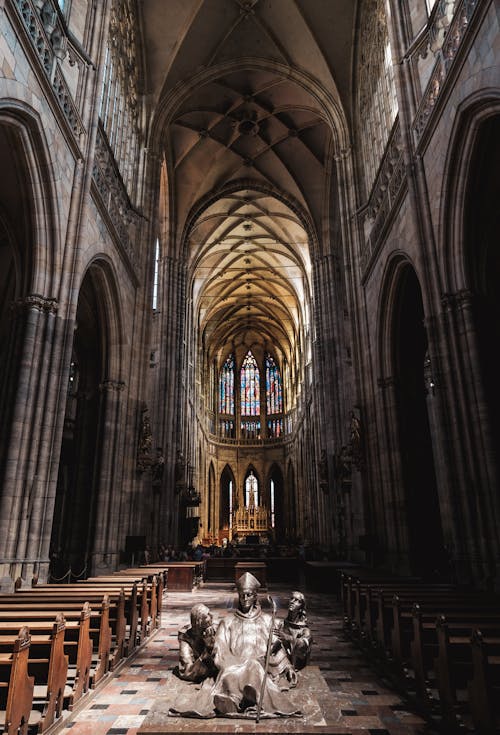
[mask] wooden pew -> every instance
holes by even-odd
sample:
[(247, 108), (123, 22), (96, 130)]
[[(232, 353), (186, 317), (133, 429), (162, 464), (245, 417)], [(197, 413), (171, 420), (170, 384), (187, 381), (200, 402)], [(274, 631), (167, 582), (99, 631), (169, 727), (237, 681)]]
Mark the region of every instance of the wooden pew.
[[(78, 612), (72, 613), (68, 611), (65, 617), (64, 653), (68, 656), (67, 684), (69, 688), (64, 692), (67, 697), (69, 710), (89, 690), (91, 682), (92, 660), (92, 641), (90, 634), (91, 609), (89, 603), (85, 602)], [(46, 623), (57, 615), (55, 610), (49, 611), (32, 610), (28, 607), (20, 610), (0, 610), (0, 626), (5, 627), (9, 624), (13, 627), (19, 625), (19, 621), (28, 626), (33, 625), (35, 628), (37, 623)]]
[(393, 663), (401, 672), (410, 660), (411, 652), (411, 643), (413, 632), (413, 610), (415, 603), (419, 604), (421, 611), (435, 620), (439, 614), (444, 614), (450, 619), (465, 619), (492, 622), (496, 621), (498, 617), (498, 605), (493, 603), (481, 603), (480, 598), (476, 599), (469, 597), (451, 597), (432, 599), (425, 599), (420, 596), (420, 601), (411, 602), (411, 598), (402, 599), (396, 594), (392, 599), (393, 624), (391, 635), (391, 646), (390, 651)]
[[(454, 593), (456, 589), (453, 585), (446, 584), (424, 583), (419, 580), (399, 581), (386, 581), (382, 587), (379, 581), (375, 584), (357, 581), (352, 590), (354, 603), (354, 626), (362, 643), (364, 639), (371, 645), (381, 645), (384, 649), (388, 644), (387, 628), (391, 623), (391, 617), (387, 618), (386, 612), (379, 602), (392, 601), (393, 594), (398, 594), (401, 598), (405, 597), (413, 601), (429, 597), (433, 599), (440, 598)], [(380, 625), (378, 620), (380, 615)]]
[(32, 705), (34, 686), (34, 678), (28, 675), (28, 662), (30, 643), (30, 636), (28, 627), (22, 626), (16, 637), (11, 637), (9, 642), (4, 638), (3, 643), (10, 651), (0, 653), (0, 726), (6, 735), (27, 735), (29, 726), (38, 726), (41, 717), (40, 713), (32, 711)]
[[(53, 617), (59, 611), (63, 610), (68, 618), (78, 619), (84, 600), (79, 598), (70, 603), (65, 596), (38, 596), (33, 602), (30, 595), (21, 598), (20, 593), (7, 597), (0, 596), (0, 620), (5, 619), (7, 614), (13, 619), (29, 619), (32, 613), (45, 612), (47, 616)], [(109, 617), (110, 605), (108, 595), (97, 597), (95, 608), (91, 608), (91, 617), (89, 631), (92, 643), (93, 653), (91, 676), (91, 683), (94, 687), (110, 669), (112, 634)]]
[(469, 692), (470, 704), (473, 721), (478, 733), (482, 735), (493, 735), (498, 732), (500, 721), (500, 643), (498, 639), (493, 642), (487, 643), (479, 629), (475, 629), (471, 638), (473, 671), (472, 679), (469, 684)]
[[(18, 597), (24, 601), (29, 600), (32, 606), (39, 602), (61, 600), (63, 607), (73, 603), (80, 604), (84, 601), (89, 601), (95, 606), (101, 601), (104, 594), (108, 595), (111, 605), (110, 620), (113, 630), (115, 648), (111, 655), (111, 666), (114, 668), (123, 655), (130, 655), (135, 648), (139, 639), (145, 637), (138, 635), (138, 627), (141, 611), (145, 620), (149, 615), (149, 602), (147, 598), (148, 590), (144, 593), (144, 586), (137, 590), (137, 583), (116, 585), (86, 585), (82, 583), (75, 585), (45, 585), (34, 588), (32, 597), (31, 590), (27, 591), (16, 592), (12, 597)], [(2, 596), (0, 603), (7, 597)]]
[[(38, 732), (43, 732), (52, 725), (56, 718), (62, 714), (64, 697), (71, 695), (66, 686), (68, 666), (68, 658), (64, 653), (65, 620), (62, 613), (58, 613), (54, 619), (45, 621), (30, 621), (29, 629), (31, 634), (31, 641), (28, 664), (28, 673), (34, 677), (33, 709), (41, 711), (41, 718), (38, 728)], [(0, 623), (0, 641), (5, 641), (13, 635), (19, 624), (18, 622)]]
[[(126, 654), (130, 655), (158, 623), (164, 582), (167, 571), (163, 568), (156, 573), (147, 569), (138, 591), (137, 574), (114, 576), (110, 579), (98, 579), (72, 585), (35, 585), (30, 591), (19, 587), (14, 595), (0, 595), (0, 637), (12, 642), (13, 651), (3, 655), (4, 665), (0, 672), (0, 687), (3, 692), (5, 718), (15, 724), (5, 726), (7, 732), (26, 732), (28, 725), (27, 716), (32, 710), (33, 692), (35, 692), (35, 705), (41, 709), (37, 719), (39, 732), (44, 732), (61, 713), (63, 700), (69, 709)], [(11, 689), (21, 692), (21, 675), (14, 672), (20, 669), (17, 663), (18, 655), (25, 647), (29, 648), (29, 635), (24, 637), (22, 647), (14, 636), (24, 622), (37, 630), (32, 640), (33, 655), (26, 663), (36, 674), (36, 688), (32, 677), (26, 680), (32, 683), (29, 709), (25, 706), (20, 719), (13, 704)], [(61, 614), (54, 625), (55, 614), (66, 611), (66, 620)], [(34, 722), (36, 712), (32, 711), (30, 724)], [(95, 651), (93, 668), (92, 649), (94, 645)]]
[[(454, 728), (463, 724), (463, 715), (469, 711), (468, 690), (469, 681), (473, 678), (473, 667), (471, 638), (475, 623), (470, 620), (454, 620), (450, 621), (444, 616), (439, 616), (436, 622), (436, 632), (438, 644), (438, 654), (434, 662), (441, 711), (444, 723), (449, 727)], [(483, 642), (495, 645), (500, 639), (500, 611), (496, 622), (481, 621), (481, 630), (483, 634)]]

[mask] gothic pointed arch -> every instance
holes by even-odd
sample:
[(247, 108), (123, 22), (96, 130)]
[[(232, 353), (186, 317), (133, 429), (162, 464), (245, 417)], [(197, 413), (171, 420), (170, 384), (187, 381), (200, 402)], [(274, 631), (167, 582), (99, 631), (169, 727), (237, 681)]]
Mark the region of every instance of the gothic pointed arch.
[(208, 483), (206, 517), (206, 527), (204, 535), (206, 537), (211, 538), (216, 526), (215, 521), (215, 469), (213, 461), (211, 460), (208, 471)]
[(229, 464), (226, 464), (221, 473), (220, 478), (219, 509), (219, 536), (229, 538), (232, 531), (232, 523), (234, 510), (238, 505), (238, 500), (237, 489), (234, 472)]
[[(388, 287), (392, 297), (386, 312), (381, 315), (387, 327), (387, 340), (382, 343), (382, 360), (389, 368), (384, 388), (394, 392), (389, 402), (394, 404), (394, 421), (397, 429), (389, 439), (398, 453), (394, 469), (395, 474), (400, 476), (403, 492), (394, 505), (400, 507), (401, 515), (388, 519), (390, 537), (382, 543), (402, 544), (402, 551), (408, 555), (409, 568), (414, 573), (431, 576), (443, 561), (443, 532), (430, 425), (427, 393), (432, 389), (430, 374), (428, 337), (424, 324), (424, 310), (421, 287), (416, 272), (410, 263), (402, 258), (395, 258), (392, 268), (392, 277)], [(407, 536), (401, 540), (400, 533), (406, 526)], [(399, 491), (396, 486), (392, 491), (398, 497)], [(397, 525), (403, 521), (403, 529), (398, 530)]]
[[(38, 113), (22, 100), (3, 98), (0, 102), (0, 166), (4, 173), (0, 181), (0, 405), (2, 420), (0, 431), (0, 482), (3, 488), (0, 498), (0, 557), (38, 557), (49, 550), (46, 534), (52, 500), (49, 489), (51, 468), (57, 464), (57, 429), (51, 421), (55, 414), (53, 400), (56, 388), (51, 378), (60, 374), (59, 357), (52, 349), (51, 336), (55, 327), (59, 303), (55, 285), (60, 266), (60, 246), (55, 167), (47, 137)], [(26, 519), (26, 509), (37, 501), (48, 511)], [(20, 528), (25, 526), (27, 519), (30, 524), (30, 539)], [(32, 499), (28, 504), (27, 492)]]
[[(493, 448), (494, 463), (489, 467), (489, 476), (482, 482), (495, 487), (500, 471), (500, 456), (496, 449), (500, 433), (500, 390), (497, 377), (499, 368), (498, 350), (491, 347), (500, 341), (499, 321), (500, 305), (497, 288), (500, 263), (495, 245), (499, 227), (497, 209), (494, 203), (499, 192), (498, 182), (495, 172), (500, 153), (497, 136), (500, 129), (500, 94), (497, 90), (485, 89), (464, 101), (458, 111), (447, 154), (446, 186), (441, 211), (441, 219), (445, 235), (444, 264), (445, 303), (451, 313), (471, 313), (474, 326), (474, 342), (463, 347), (470, 353), (470, 362), (477, 361), (473, 353), (477, 349), (480, 368), (472, 378), (481, 380), (478, 389), (479, 401), (484, 401), (488, 424), (484, 441)], [(485, 467), (489, 464), (482, 459), (481, 464)]]
[(266, 485), (269, 502), (270, 526), (275, 539), (282, 542), (287, 536), (287, 516), (285, 504), (285, 488), (283, 472), (281, 467), (277, 462), (273, 462), (268, 472)]
[(243, 503), (246, 508), (253, 506), (256, 507), (260, 505), (264, 505), (266, 500), (264, 493), (264, 489), (262, 485), (260, 476), (252, 462), (250, 463), (245, 472), (243, 483)]
[[(119, 435), (121, 393), (123, 389), (121, 348), (123, 341), (121, 310), (114, 276), (110, 263), (102, 259), (95, 259), (87, 268), (79, 291), (75, 330), (66, 399), (66, 410), (52, 532), (52, 547), (57, 553), (58, 562), (66, 569), (71, 567), (75, 573), (91, 569), (95, 555), (102, 549), (116, 548), (118, 541), (117, 515), (114, 503), (120, 504), (118, 498), (122, 465), (118, 447), (123, 439)], [(57, 573), (53, 568), (51, 576), (56, 577)]]

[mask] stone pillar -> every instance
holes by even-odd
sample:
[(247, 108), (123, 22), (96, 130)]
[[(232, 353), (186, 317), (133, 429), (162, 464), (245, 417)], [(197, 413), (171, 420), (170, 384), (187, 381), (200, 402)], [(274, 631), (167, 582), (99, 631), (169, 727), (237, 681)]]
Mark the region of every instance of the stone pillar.
[(47, 562), (48, 543), (43, 543), (40, 535), (43, 527), (46, 514), (50, 514), (52, 509), (47, 507), (47, 487), (49, 468), (50, 438), (52, 415), (47, 404), (49, 378), (55, 380), (51, 373), (53, 353), (52, 346), (57, 308), (57, 300), (33, 294), (16, 302), (16, 316), (13, 339), (20, 346), (18, 363), (14, 355), (12, 366), (17, 372), (17, 377), (11, 381), (13, 407), (10, 426), (7, 430), (7, 445), (3, 492), (0, 502), (0, 576), (28, 575), (39, 562)]
[(444, 395), (439, 409), (439, 449), (442, 459), (439, 464), (443, 473), (443, 483), (447, 491), (447, 510), (452, 519), (453, 533), (451, 554), (459, 581), (480, 580), (486, 586), (499, 585), (498, 574), (500, 554), (500, 514), (497, 469), (490, 430), (486, 399), (483, 392), (475, 326), (472, 312), (473, 298), (469, 290), (460, 290), (453, 294), (445, 294), (442, 300), (444, 308), (438, 320), (443, 338), (442, 350), (446, 350), (447, 359), (441, 362), (447, 368), (436, 377), (436, 396)]
[(370, 522), (370, 534), (375, 545), (374, 554), (378, 548), (386, 552), (386, 565), (398, 573), (408, 573), (410, 569), (409, 537), (406, 513), (406, 499), (402, 490), (404, 486), (397, 430), (399, 421), (397, 409), (398, 402), (397, 391), (397, 382), (393, 375), (378, 379), (380, 406), (379, 414), (383, 422), (379, 429), (378, 443), (380, 456), (378, 465), (379, 475), (379, 490), (374, 493), (373, 502), (375, 513)]
[(99, 474), (96, 485), (95, 529), (93, 547), (88, 546), (92, 559), (91, 567), (94, 574), (101, 574), (118, 568), (120, 545), (123, 549), (126, 535), (120, 527), (122, 497), (121, 493), (123, 472), (123, 453), (124, 449), (123, 430), (123, 392), (126, 385), (121, 381), (108, 379), (99, 385), (101, 398), (100, 417), (102, 441)]
[(184, 264), (177, 259), (165, 256), (162, 258), (163, 277), (161, 338), (162, 350), (160, 362), (158, 396), (160, 405), (159, 418), (158, 444), (164, 448), (165, 458), (165, 468), (160, 505), (160, 521), (159, 525), (161, 536), (169, 543), (177, 543), (179, 514), (179, 497), (175, 492), (175, 469), (178, 451), (183, 449), (183, 437), (185, 402), (185, 389), (183, 385), (182, 364), (184, 354), (183, 345), (185, 317), (185, 292), (186, 272)]

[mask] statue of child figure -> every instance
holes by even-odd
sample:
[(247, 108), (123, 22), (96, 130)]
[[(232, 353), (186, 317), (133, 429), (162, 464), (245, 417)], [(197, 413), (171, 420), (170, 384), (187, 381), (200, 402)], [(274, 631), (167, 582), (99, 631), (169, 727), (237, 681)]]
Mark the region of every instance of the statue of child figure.
[(276, 636), (280, 641), (287, 654), (290, 661), (295, 670), (299, 670), (305, 667), (308, 663), (310, 656), (312, 637), (311, 632), (307, 624), (305, 596), (300, 591), (294, 591), (291, 596), (289, 603), (287, 616), (284, 621), (279, 621), (276, 626), (275, 631)]

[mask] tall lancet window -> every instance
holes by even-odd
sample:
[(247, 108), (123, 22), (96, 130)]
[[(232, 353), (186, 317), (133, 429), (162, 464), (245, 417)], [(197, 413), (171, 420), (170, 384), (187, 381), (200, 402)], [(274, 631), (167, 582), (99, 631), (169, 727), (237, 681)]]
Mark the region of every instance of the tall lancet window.
[(273, 414), (282, 413), (283, 408), (282, 383), (279, 369), (275, 361), (271, 355), (267, 354), (265, 359), (266, 379), (267, 414)]
[(260, 416), (260, 377), (257, 363), (251, 351), (247, 352), (242, 364), (240, 380), (241, 382), (241, 416)]
[(225, 414), (234, 415), (234, 359), (233, 355), (229, 355), (224, 363), (221, 371), (220, 380), (219, 405), (219, 412)]
[(219, 411), (220, 415), (219, 423), (220, 435), (227, 438), (234, 438), (235, 434), (235, 430), (234, 415), (235, 411), (234, 400), (234, 388), (235, 366), (234, 356), (231, 354), (226, 359), (221, 369), (219, 385)]
[(245, 506), (250, 509), (259, 506), (258, 485), (258, 481), (251, 470), (250, 473), (246, 479), (245, 484)]
[(283, 431), (283, 419), (282, 415), (283, 409), (283, 403), (282, 382), (279, 369), (273, 357), (268, 353), (265, 359), (266, 381), (266, 405), (268, 418), (267, 421), (267, 436), (276, 438), (282, 435)]

